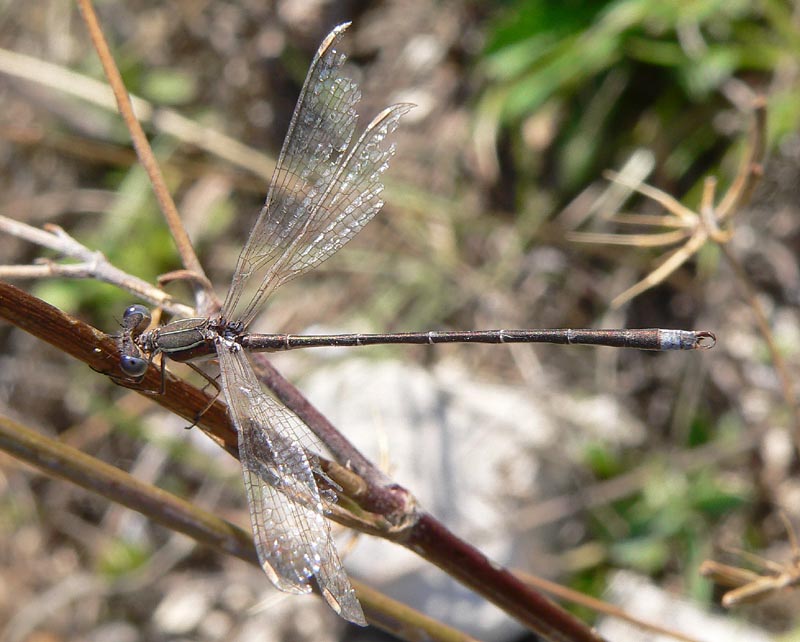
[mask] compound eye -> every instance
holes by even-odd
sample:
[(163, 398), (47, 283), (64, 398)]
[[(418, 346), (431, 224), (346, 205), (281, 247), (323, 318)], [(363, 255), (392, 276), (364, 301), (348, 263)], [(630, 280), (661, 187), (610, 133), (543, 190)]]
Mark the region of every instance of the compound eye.
[(122, 355), (120, 358), (120, 366), (123, 372), (129, 376), (134, 377), (140, 377), (144, 375), (147, 370), (149, 364), (147, 360), (141, 358), (128, 355)]
[(151, 315), (149, 310), (144, 306), (140, 304), (135, 304), (128, 307), (123, 314), (122, 323), (124, 328), (134, 334), (140, 334), (148, 327), (151, 321)]

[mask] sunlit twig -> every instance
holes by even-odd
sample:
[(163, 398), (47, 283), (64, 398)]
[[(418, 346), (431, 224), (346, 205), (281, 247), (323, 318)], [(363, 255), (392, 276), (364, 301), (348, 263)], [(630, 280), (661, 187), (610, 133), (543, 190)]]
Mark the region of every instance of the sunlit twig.
[(59, 226), (52, 224), (46, 224), (43, 230), (0, 215), (0, 232), (31, 242), (54, 251), (64, 258), (75, 259), (76, 263), (63, 263), (47, 259), (41, 260), (32, 265), (0, 265), (0, 279), (21, 278), (31, 279), (47, 277), (90, 278), (114, 285), (148, 301), (171, 314), (181, 316), (189, 316), (193, 314), (192, 309), (175, 301), (169, 294), (145, 281), (123, 271), (111, 264), (102, 252), (89, 249), (75, 239)]

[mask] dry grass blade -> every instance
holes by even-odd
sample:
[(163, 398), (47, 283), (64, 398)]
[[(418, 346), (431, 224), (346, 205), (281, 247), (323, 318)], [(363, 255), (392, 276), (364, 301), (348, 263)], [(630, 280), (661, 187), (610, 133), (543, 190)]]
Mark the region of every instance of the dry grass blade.
[(658, 203), (668, 213), (654, 218), (643, 215), (627, 215), (607, 218), (616, 223), (679, 228), (679, 231), (638, 234), (604, 234), (572, 232), (566, 237), (576, 242), (624, 245), (639, 247), (662, 247), (684, 242), (645, 277), (611, 300), (611, 306), (616, 309), (664, 281), (710, 242), (719, 248), (732, 268), (753, 312), (758, 328), (766, 343), (779, 378), (785, 403), (790, 410), (796, 450), (800, 453), (800, 411), (789, 371), (774, 339), (767, 317), (746, 272), (728, 246), (734, 232), (731, 221), (736, 212), (746, 204), (763, 172), (762, 165), (766, 147), (766, 100), (757, 96), (752, 103), (754, 114), (746, 152), (735, 179), (715, 206), (716, 179), (708, 176), (704, 183), (700, 206), (696, 212), (688, 208), (672, 196), (654, 187), (627, 180), (624, 176), (609, 172), (611, 179)]
[[(237, 557), (255, 566), (259, 565), (249, 533), (192, 504), (161, 489), (142, 482), (131, 475), (67, 445), (47, 437), (7, 418), (0, 416), (0, 449), (43, 470), (51, 475), (65, 479), (134, 510), (171, 529), (185, 534), (203, 544), (217, 550)], [(371, 621), (387, 632), (410, 639), (428, 639), (443, 642), (470, 642), (473, 638), (426, 616), (364, 585), (354, 581), (359, 597)]]
[[(149, 123), (153, 130), (167, 134), (185, 143), (192, 145), (266, 180), (272, 175), (275, 167), (274, 158), (242, 143), (233, 138), (190, 119), (174, 110), (163, 107), (155, 107), (143, 98), (128, 94), (138, 121)], [(0, 48), (0, 73), (48, 88), (79, 99), (107, 110), (117, 111), (117, 104), (108, 85), (82, 74), (24, 54)]]
[(795, 532), (785, 513), (781, 512), (780, 515), (786, 529), (791, 549), (791, 558), (787, 562), (780, 563), (743, 551), (733, 551), (752, 565), (765, 571), (761, 573), (748, 569), (724, 564), (711, 560), (704, 561), (700, 568), (701, 574), (724, 586), (736, 587), (724, 594), (721, 602), (724, 607), (729, 608), (743, 604), (759, 602), (787, 588), (794, 588), (800, 585), (800, 550)]
[(698, 642), (698, 639), (630, 615), (623, 609), (607, 602), (591, 597), (548, 580), (518, 571), (518, 575), (526, 582), (545, 592), (556, 596), (561, 599), (589, 608), (596, 612), (606, 614), (626, 621), (645, 631), (649, 631), (664, 636), (684, 642)]
[(606, 173), (610, 179), (646, 197), (660, 205), (668, 213), (656, 216), (638, 215), (621, 215), (607, 218), (613, 222), (627, 224), (676, 228), (680, 231), (639, 234), (604, 234), (573, 232), (567, 235), (568, 239), (579, 242), (624, 245), (640, 247), (664, 247), (684, 243), (644, 278), (614, 298), (611, 303), (612, 307), (618, 308), (637, 296), (662, 282), (696, 254), (709, 240), (721, 246), (730, 240), (732, 231), (722, 229), (722, 224), (728, 221), (739, 207), (745, 204), (761, 174), (761, 163), (765, 150), (766, 102), (760, 97), (754, 100), (754, 120), (747, 151), (736, 177), (716, 208), (714, 204), (715, 179), (709, 177), (705, 182), (702, 200), (698, 211), (690, 209), (670, 194), (649, 185), (629, 180), (624, 176), (613, 172)]
[[(166, 182), (143, 130), (134, 113), (130, 98), (101, 29), (93, 6), (90, 0), (77, 0), (90, 35), (116, 100), (121, 115), (131, 135), (133, 144), (142, 165), (148, 175), (161, 210), (164, 215), (185, 268), (205, 278), (205, 273), (198, 259), (167, 186)], [(193, 281), (197, 310), (202, 313), (216, 309), (219, 305), (212, 290), (208, 290), (198, 286), (199, 280)]]

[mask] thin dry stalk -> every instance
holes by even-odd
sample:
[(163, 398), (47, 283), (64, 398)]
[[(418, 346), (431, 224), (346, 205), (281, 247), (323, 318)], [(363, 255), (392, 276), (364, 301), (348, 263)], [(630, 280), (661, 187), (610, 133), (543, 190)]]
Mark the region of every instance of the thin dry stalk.
[(727, 608), (761, 601), (785, 589), (796, 588), (800, 583), (800, 549), (795, 532), (785, 513), (781, 511), (780, 516), (786, 529), (791, 549), (791, 558), (787, 562), (780, 563), (741, 550), (733, 551), (753, 565), (766, 572), (762, 573), (740, 567), (723, 564), (712, 560), (704, 561), (700, 567), (701, 574), (724, 586), (736, 588), (723, 594), (722, 605)]
[[(155, 108), (152, 104), (140, 97), (128, 94), (139, 122), (148, 122), (155, 131), (164, 133), (180, 141), (194, 146), (247, 171), (268, 181), (275, 168), (275, 160), (267, 154), (252, 148), (216, 130), (210, 128), (186, 117), (174, 110), (162, 107)], [(104, 109), (116, 111), (117, 107), (113, 94), (107, 85), (87, 76), (54, 64), (20, 53), (0, 48), (0, 72), (77, 98)]]
[(722, 246), (732, 239), (733, 231), (722, 228), (742, 206), (746, 204), (763, 172), (761, 164), (765, 153), (766, 123), (766, 102), (762, 96), (754, 100), (754, 123), (751, 129), (747, 150), (736, 177), (718, 205), (714, 205), (715, 180), (709, 177), (706, 181), (699, 211), (694, 211), (666, 192), (614, 172), (605, 173), (611, 180), (658, 203), (668, 213), (656, 217), (637, 214), (625, 214), (609, 217), (610, 221), (622, 224), (667, 227), (676, 228), (672, 231), (641, 234), (606, 234), (571, 232), (566, 237), (576, 242), (627, 245), (642, 247), (663, 247), (684, 242), (647, 276), (614, 298), (611, 303), (612, 308), (617, 308), (666, 279), (710, 241)]
[[(473, 588), (548, 639), (599, 640), (593, 631), (543, 596), (527, 587), (508, 571), (499, 567), (474, 548), (458, 539), (431, 516), (417, 510), (410, 493), (396, 485), (383, 483), (369, 499), (380, 504), (382, 496), (393, 519), (398, 517), (396, 510), (399, 503), (403, 508), (400, 533), (394, 533), (397, 540)], [(199, 275), (205, 276), (193, 251), (144, 134), (135, 118), (119, 74), (104, 38), (90, 0), (78, 0), (91, 35), (117, 99), (126, 124), (130, 129), (137, 151), (154, 185), (159, 202), (169, 223), (186, 268)], [(329, 432), (329, 424), (321, 426), (316, 416), (322, 417), (292, 385), (274, 372), (269, 387), (314, 430)], [(211, 292), (204, 293), (202, 287), (195, 287), (199, 313), (206, 314), (216, 300)], [(364, 459), (365, 470), (378, 470)], [(352, 459), (344, 459), (343, 463), (351, 464)], [(195, 285), (203, 279), (194, 280)]]
[[(120, 74), (101, 29), (93, 6), (90, 0), (78, 0), (85, 23), (115, 97), (119, 111), (129, 131), (140, 162), (145, 170), (153, 187), (159, 206), (166, 220), (185, 268), (205, 278), (205, 273), (198, 259), (181, 220), (162, 173), (143, 130), (136, 117)], [(197, 311), (204, 315), (220, 307), (213, 292), (199, 286), (199, 280), (193, 282)]]
[(743, 267), (728, 245), (734, 234), (732, 218), (747, 203), (763, 173), (762, 163), (766, 150), (766, 101), (762, 96), (753, 100), (754, 117), (745, 154), (734, 181), (715, 207), (716, 178), (708, 177), (705, 181), (699, 211), (692, 210), (670, 195), (654, 187), (630, 181), (625, 177), (612, 172), (607, 173), (611, 179), (652, 200), (666, 210), (667, 214), (654, 218), (646, 218), (641, 215), (623, 215), (608, 218), (616, 223), (677, 228), (671, 231), (642, 234), (622, 234), (570, 233), (566, 236), (571, 240), (580, 242), (625, 245), (640, 247), (661, 247), (684, 242), (644, 278), (614, 298), (611, 303), (612, 307), (619, 307), (665, 280), (710, 242), (718, 246), (733, 270), (736, 280), (753, 312), (760, 333), (764, 339), (780, 382), (783, 399), (789, 411), (795, 447), (800, 454), (800, 409), (790, 373), (772, 334), (766, 314)]
[[(0, 415), (0, 449), (56, 477), (64, 479), (136, 511), (172, 530), (180, 532), (213, 549), (234, 556), (260, 568), (250, 534), (215, 515), (161, 489), (140, 481), (131, 475), (63, 443), (46, 437), (27, 427)], [(473, 638), (422, 614), (353, 579), (354, 587), (370, 621), (387, 632), (408, 639), (428, 639), (443, 642), (472, 642)]]
[(723, 253), (733, 270), (738, 284), (741, 289), (753, 312), (759, 330), (767, 346), (780, 383), (784, 401), (790, 413), (790, 420), (793, 426), (792, 435), (796, 450), (800, 455), (800, 405), (794, 390), (793, 378), (776, 342), (767, 317), (756, 291), (740, 262), (727, 245), (724, 244), (720, 246)]
[[(338, 521), (350, 527), (400, 543), (462, 582), (547, 639), (598, 642), (602, 639), (587, 626), (515, 577), (512, 573), (493, 562), (471, 545), (461, 540), (430, 515), (418, 509), (410, 493), (398, 484), (373, 488), (355, 497), (342, 497), (342, 503), (360, 509), (352, 513), (337, 508), (331, 515)], [(151, 395), (161, 384), (161, 372), (155, 367), (149, 368), (141, 382), (133, 383), (120, 377), (118, 341), (15, 287), (0, 281), (0, 317), (75, 357), (116, 382), (148, 395), (152, 400), (198, 426), (231, 454), (237, 457), (236, 434), (230, 422), (225, 405), (218, 400), (209, 405), (209, 398), (201, 391), (165, 372), (165, 395)], [(315, 425), (322, 415), (305, 399), (303, 404), (293, 409), (314, 430), (327, 430)], [(291, 405), (300, 392), (284, 379), (279, 388)], [(408, 512), (404, 519), (398, 520), (397, 507), (400, 503)], [(348, 484), (355, 488), (363, 488), (362, 484)], [(382, 617), (394, 618), (396, 614), (390, 613)], [(375, 511), (382, 506), (386, 514)], [(198, 419), (198, 415), (204, 408), (208, 409)]]
[(49, 277), (82, 278), (90, 278), (114, 285), (148, 301), (173, 315), (191, 316), (194, 312), (190, 307), (175, 302), (170, 295), (146, 282), (117, 268), (109, 262), (102, 252), (91, 250), (80, 243), (59, 226), (51, 224), (45, 225), (43, 230), (0, 215), (0, 232), (5, 233), (52, 250), (66, 258), (75, 259), (77, 263), (59, 263), (49, 260), (42, 260), (33, 265), (0, 265), (0, 279), (20, 278), (31, 279)]
[(685, 642), (700, 642), (697, 638), (691, 637), (674, 630), (632, 616), (623, 609), (617, 606), (560, 585), (554, 582), (518, 571), (516, 571), (517, 575), (526, 582), (539, 589), (557, 597), (588, 608), (594, 611), (618, 618), (630, 623), (642, 630), (651, 632)]

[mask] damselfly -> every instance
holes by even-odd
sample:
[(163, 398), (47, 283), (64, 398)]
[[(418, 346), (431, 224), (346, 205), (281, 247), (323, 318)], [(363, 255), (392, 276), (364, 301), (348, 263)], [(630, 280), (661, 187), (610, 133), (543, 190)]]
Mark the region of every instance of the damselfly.
[(212, 354), (219, 360), (222, 390), (238, 433), (239, 449), (256, 548), (261, 565), (277, 588), (292, 593), (308, 593), (313, 577), (330, 606), (344, 618), (360, 625), (367, 622), (339, 558), (324, 514), (327, 498), (322, 496), (316, 482), (318, 445), (303, 421), (262, 389), (245, 352), (279, 350), (316, 346), (370, 345), (378, 343), (509, 342), (577, 343), (659, 350), (709, 348), (716, 342), (712, 333), (675, 330), (509, 330), (305, 336), (280, 334), (259, 336), (245, 332), (268, 298), (279, 286), (319, 265), (352, 238), (381, 208), (382, 177), (395, 148), (386, 140), (412, 105), (399, 103), (382, 110), (356, 139), (356, 107), (361, 95), (356, 83), (340, 72), (345, 57), (335, 50), (348, 24), (337, 26), (323, 41), (312, 61), (270, 184), (266, 202), (241, 253), (224, 304), (216, 317), (178, 320), (146, 332), (151, 317), (144, 306), (134, 305), (125, 312), (121, 337), (122, 369), (132, 377), (142, 376), (156, 353), (181, 362)]

